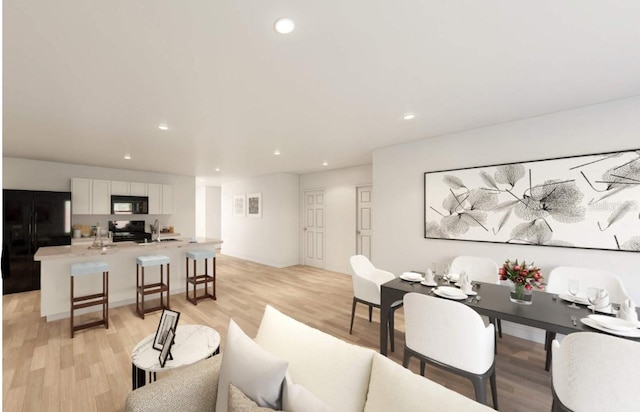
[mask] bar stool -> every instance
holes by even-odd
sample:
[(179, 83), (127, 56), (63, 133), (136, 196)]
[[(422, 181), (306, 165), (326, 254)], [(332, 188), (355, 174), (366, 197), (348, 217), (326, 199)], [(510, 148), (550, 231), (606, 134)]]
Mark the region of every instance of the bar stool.
[[(197, 305), (197, 300), (209, 298), (216, 300), (216, 287), (215, 283), (216, 269), (216, 262), (215, 251), (209, 250), (193, 250), (186, 252), (186, 299), (195, 305)], [(197, 261), (204, 259), (204, 267), (205, 273), (198, 275), (197, 272)], [(197, 296), (196, 287), (204, 283), (204, 294), (200, 296)], [(212, 258), (213, 273), (209, 276), (208, 267), (208, 258)], [(193, 276), (190, 276), (189, 271), (189, 259), (193, 259)], [(189, 292), (189, 284), (193, 284), (193, 298), (190, 297)], [(212, 293), (208, 293), (208, 284), (212, 283)]]
[[(75, 331), (104, 324), (107, 330), (109, 326), (108, 323), (108, 266), (107, 262), (101, 261), (77, 263), (71, 264), (70, 289), (70, 320), (71, 338), (73, 338)], [(76, 276), (84, 276), (99, 273), (102, 272), (102, 292), (96, 294), (81, 296), (74, 296), (74, 280)], [(80, 325), (74, 325), (74, 311), (80, 309), (97, 305), (102, 305), (103, 315), (102, 319)]]
[[(147, 256), (140, 256), (136, 258), (136, 310), (143, 320), (145, 313), (151, 312), (163, 309), (170, 309), (170, 290), (169, 286), (170, 282), (170, 258), (162, 255), (149, 255)], [(160, 266), (160, 283), (145, 284), (145, 267), (152, 267), (155, 266)], [(145, 308), (145, 295), (160, 294), (160, 301), (159, 305), (151, 308)], [(167, 270), (167, 280), (164, 284), (164, 267), (165, 263)], [(166, 291), (166, 306), (163, 299)]]

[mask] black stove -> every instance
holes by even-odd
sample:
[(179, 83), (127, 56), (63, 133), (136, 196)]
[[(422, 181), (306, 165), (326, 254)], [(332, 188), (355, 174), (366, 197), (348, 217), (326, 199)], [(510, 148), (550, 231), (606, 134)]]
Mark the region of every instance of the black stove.
[(109, 221), (109, 229), (113, 234), (113, 242), (118, 242), (131, 241), (139, 243), (143, 243), (146, 241), (151, 241), (151, 234), (146, 232), (145, 231), (145, 220), (140, 221)]

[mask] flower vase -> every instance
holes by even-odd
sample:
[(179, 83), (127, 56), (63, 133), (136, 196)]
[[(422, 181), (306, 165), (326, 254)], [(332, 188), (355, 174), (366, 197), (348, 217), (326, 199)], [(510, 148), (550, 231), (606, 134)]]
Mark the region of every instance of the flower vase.
[(524, 284), (517, 283), (511, 282), (510, 297), (511, 302), (524, 305), (532, 305), (532, 291), (526, 289)]

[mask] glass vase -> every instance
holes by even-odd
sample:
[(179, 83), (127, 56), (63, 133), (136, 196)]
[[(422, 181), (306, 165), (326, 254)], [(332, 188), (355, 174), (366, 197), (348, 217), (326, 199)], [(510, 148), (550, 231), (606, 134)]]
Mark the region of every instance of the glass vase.
[(522, 284), (511, 282), (510, 289), (510, 298), (511, 302), (524, 305), (532, 305), (532, 291), (526, 289), (524, 284)]

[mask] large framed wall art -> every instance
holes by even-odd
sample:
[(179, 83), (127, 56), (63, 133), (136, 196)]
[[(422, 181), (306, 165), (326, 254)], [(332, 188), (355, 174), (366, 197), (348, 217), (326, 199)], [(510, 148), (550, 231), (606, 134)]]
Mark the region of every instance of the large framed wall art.
[(625, 151), (460, 169), (424, 173), (424, 219), (425, 238), (479, 241), (501, 243), (629, 251), (640, 252), (640, 150)]

